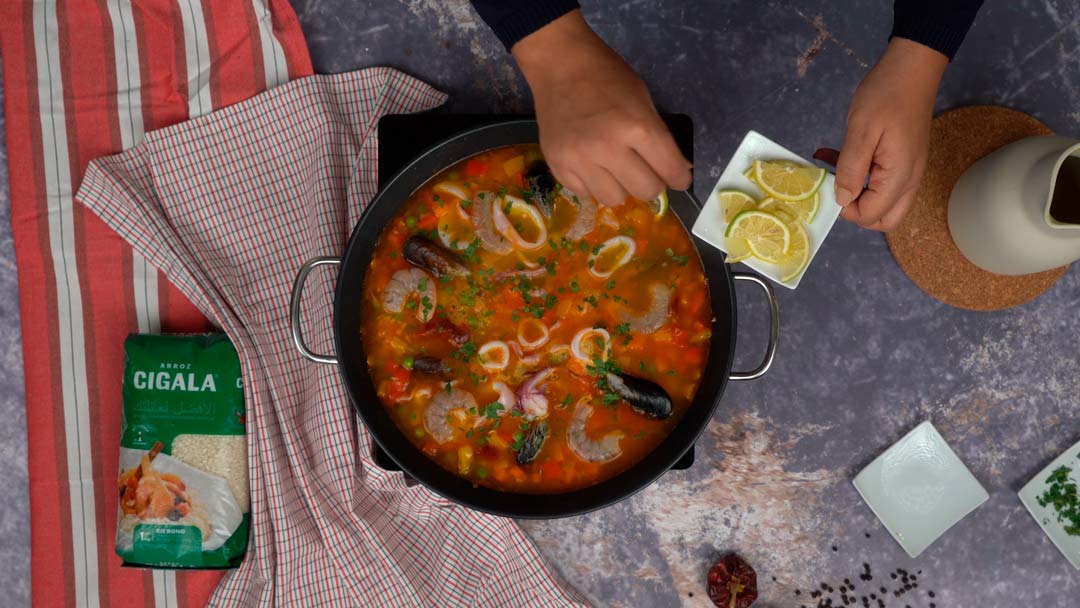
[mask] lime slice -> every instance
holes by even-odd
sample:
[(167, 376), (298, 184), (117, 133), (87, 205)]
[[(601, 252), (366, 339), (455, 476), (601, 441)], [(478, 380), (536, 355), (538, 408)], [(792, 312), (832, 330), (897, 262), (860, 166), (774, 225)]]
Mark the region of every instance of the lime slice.
[(799, 277), (804, 271), (809, 261), (810, 249), (810, 243), (809, 236), (804, 226), (800, 224), (794, 224), (790, 229), (791, 234), (789, 251), (785, 259), (780, 262), (780, 270), (781, 282), (788, 283)]
[(818, 191), (826, 176), (826, 171), (820, 168), (803, 166), (791, 161), (765, 161), (755, 160), (754, 167), (755, 182), (770, 196), (786, 201), (799, 201), (810, 198)]
[(755, 210), (742, 211), (735, 217), (725, 232), (725, 239), (742, 238), (746, 240), (753, 255), (764, 261), (772, 263), (779, 263), (784, 259), (788, 252), (791, 240), (791, 232), (787, 225), (778, 217), (766, 212)]
[(757, 205), (755, 199), (749, 195), (741, 191), (735, 190), (723, 190), (719, 192), (719, 197), (725, 223), (730, 223), (732, 219), (742, 211), (754, 208)]
[(787, 203), (771, 197), (767, 197), (758, 203), (755, 208), (762, 211), (775, 215), (788, 224), (798, 223), (799, 219), (798, 212)]
[(663, 217), (667, 213), (669, 206), (669, 199), (667, 190), (663, 190), (654, 200), (649, 201), (649, 205), (657, 218)]
[(726, 263), (733, 264), (744, 261), (753, 255), (748, 242), (745, 238), (731, 237), (733, 238), (725, 238), (725, 247), (727, 251)]

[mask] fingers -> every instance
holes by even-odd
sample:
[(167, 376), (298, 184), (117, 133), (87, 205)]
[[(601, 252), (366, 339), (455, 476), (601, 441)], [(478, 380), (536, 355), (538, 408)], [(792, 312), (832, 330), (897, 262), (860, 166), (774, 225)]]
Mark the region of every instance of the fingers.
[(690, 187), (692, 180), (690, 169), (692, 165), (682, 154), (670, 132), (657, 116), (657, 124), (646, 127), (641, 127), (631, 134), (631, 147), (669, 187), (678, 190), (684, 190)]
[(655, 198), (665, 187), (665, 182), (639, 154), (630, 148), (624, 148), (610, 158), (611, 163), (600, 163), (619, 181), (621, 186), (631, 195), (639, 200), (646, 201)]
[(881, 132), (865, 127), (854, 119), (850, 119), (848, 125), (847, 133), (836, 164), (837, 168), (835, 186), (836, 201), (845, 208), (857, 199), (862, 191), (873, 160), (874, 153), (880, 140)]
[(872, 229), (884, 232), (890, 232), (898, 228), (914, 203), (917, 190), (910, 190), (901, 196), (897, 202), (875, 225), (871, 226)]
[(614, 176), (606, 169), (598, 165), (594, 165), (583, 172), (583, 180), (587, 189), (597, 201), (603, 205), (611, 207), (622, 205), (628, 197), (628, 193)]

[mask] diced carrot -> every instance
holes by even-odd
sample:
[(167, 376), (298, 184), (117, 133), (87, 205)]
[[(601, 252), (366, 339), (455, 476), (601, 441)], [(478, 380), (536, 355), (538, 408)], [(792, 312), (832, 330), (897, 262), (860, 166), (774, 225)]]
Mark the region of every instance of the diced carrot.
[(466, 163), (464, 170), (465, 175), (471, 177), (481, 176), (487, 173), (488, 167), (486, 163), (477, 159), (469, 159)]

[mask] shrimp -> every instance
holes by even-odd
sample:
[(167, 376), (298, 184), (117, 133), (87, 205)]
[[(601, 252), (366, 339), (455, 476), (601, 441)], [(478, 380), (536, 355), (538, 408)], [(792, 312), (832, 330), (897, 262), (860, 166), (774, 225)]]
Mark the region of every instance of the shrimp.
[(461, 409), (476, 412), (477, 402), (472, 394), (464, 390), (451, 387), (450, 391), (439, 390), (432, 399), (425, 412), (424, 426), (428, 433), (439, 443), (445, 443), (452, 439), (454, 430), (448, 420), (453, 410)]
[(567, 430), (567, 442), (570, 448), (578, 457), (587, 462), (600, 463), (607, 462), (618, 457), (623, 453), (619, 444), (624, 434), (620, 431), (611, 431), (598, 440), (590, 439), (586, 433), (585, 427), (593, 411), (592, 406), (588, 404), (590, 397), (584, 397), (577, 402), (571, 421)]
[(578, 240), (591, 232), (595, 228), (598, 210), (597, 205), (589, 198), (580, 199), (575, 196), (568, 190), (564, 189), (563, 194), (577, 205), (578, 211), (573, 223), (565, 234), (565, 238), (573, 241)]
[(513, 247), (510, 241), (496, 231), (494, 223), (492, 206), (495, 202), (497, 197), (493, 192), (481, 192), (474, 195), (471, 218), (476, 235), (485, 249), (499, 255), (506, 255), (512, 251)]
[(415, 294), (418, 299), (416, 310), (416, 317), (423, 322), (427, 322), (433, 317), (436, 305), (436, 288), (434, 279), (424, 271), (417, 268), (409, 268), (397, 271), (392, 276), (384, 292), (384, 307), (391, 312), (401, 312), (410, 296)]
[(650, 287), (652, 301), (649, 309), (640, 315), (633, 315), (624, 310), (620, 311), (621, 320), (629, 324), (631, 330), (639, 333), (650, 334), (656, 331), (666, 323), (669, 317), (669, 311), (672, 294), (672, 290), (667, 286), (660, 284), (655, 284)]

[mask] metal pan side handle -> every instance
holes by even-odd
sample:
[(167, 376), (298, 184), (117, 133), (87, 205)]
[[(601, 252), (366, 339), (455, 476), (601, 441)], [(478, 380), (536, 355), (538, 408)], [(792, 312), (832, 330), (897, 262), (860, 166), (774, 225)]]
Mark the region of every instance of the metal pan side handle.
[(743, 381), (756, 379), (764, 375), (770, 368), (774, 359), (778, 341), (780, 326), (778, 301), (773, 287), (765, 280), (754, 274), (742, 273), (733, 273), (734, 281), (746, 281), (756, 284), (765, 291), (770, 311), (770, 334), (764, 359), (758, 367), (748, 372), (732, 372), (729, 377), (731, 381)]
[(320, 256), (309, 259), (300, 269), (293, 284), (290, 301), (290, 322), (292, 335), (295, 346), (303, 356), (312, 361), (325, 364), (337, 364), (337, 357), (330, 355), (321, 355), (310, 350), (304, 341), (302, 331), (301, 314), (302, 294), (308, 275), (317, 267), (327, 265), (340, 265), (341, 259), (336, 257)]

